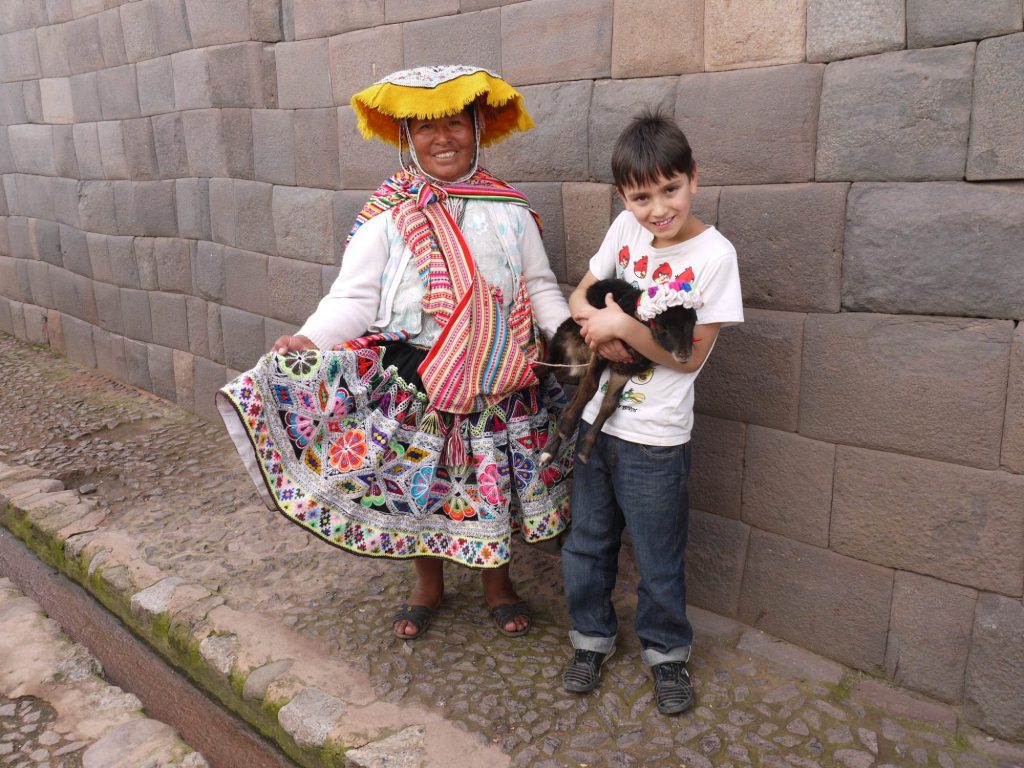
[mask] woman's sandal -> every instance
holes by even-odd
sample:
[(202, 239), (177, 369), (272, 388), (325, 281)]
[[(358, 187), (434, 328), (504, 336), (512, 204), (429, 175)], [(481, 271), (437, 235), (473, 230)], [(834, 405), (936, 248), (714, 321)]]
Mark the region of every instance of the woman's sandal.
[[(490, 613), (495, 624), (501, 633), (509, 637), (516, 637), (524, 635), (529, 631), (532, 621), (527, 601), (519, 601), (514, 603), (498, 605), (490, 609)], [(506, 625), (514, 621), (517, 616), (524, 616), (527, 620), (527, 625), (521, 629), (510, 631), (506, 629)]]
[(405, 620), (417, 630), (411, 635), (400, 632), (396, 627), (393, 631), (396, 637), (406, 640), (410, 640), (420, 637), (429, 627), (437, 609), (422, 605), (406, 604), (393, 615), (392, 619), (393, 623)]

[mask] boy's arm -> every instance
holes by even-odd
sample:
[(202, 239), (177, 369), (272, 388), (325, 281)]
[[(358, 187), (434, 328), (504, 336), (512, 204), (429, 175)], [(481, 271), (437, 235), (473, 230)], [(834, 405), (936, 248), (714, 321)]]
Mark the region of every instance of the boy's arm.
[[(580, 324), (582, 335), (586, 338), (590, 317), (598, 310), (589, 303), (586, 298), (586, 293), (589, 287), (599, 280), (589, 269), (569, 298), (569, 306), (573, 319)], [(632, 362), (632, 355), (622, 342), (614, 338), (592, 347), (601, 357), (613, 362), (624, 363)]]
[(692, 373), (699, 370), (712, 349), (722, 324), (712, 323), (697, 325), (695, 329), (692, 356), (684, 363), (680, 363), (654, 339), (647, 326), (621, 310), (609, 294), (605, 309), (592, 308), (583, 327), (584, 339), (592, 349), (599, 349), (601, 345), (617, 339), (627, 344), (653, 362), (683, 373)]

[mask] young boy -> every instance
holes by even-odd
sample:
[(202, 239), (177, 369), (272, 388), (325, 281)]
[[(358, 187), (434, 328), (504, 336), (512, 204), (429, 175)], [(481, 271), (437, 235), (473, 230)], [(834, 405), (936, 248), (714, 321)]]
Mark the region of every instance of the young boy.
[[(635, 626), (643, 648), (643, 662), (652, 669), (657, 707), (662, 714), (677, 714), (693, 706), (694, 696), (687, 667), (693, 630), (686, 616), (684, 558), (688, 527), (687, 483), (691, 457), (689, 441), (693, 417), (694, 382), (722, 327), (744, 321), (735, 249), (725, 237), (690, 213), (698, 172), (688, 140), (672, 119), (647, 112), (635, 118), (618, 138), (612, 157), (613, 178), (626, 210), (617, 217), (568, 303), (590, 347), (609, 359), (625, 359), (627, 344), (656, 364), (628, 384), (614, 413), (605, 424), (587, 463), (576, 462), (571, 510), (572, 528), (561, 554), (574, 653), (563, 674), (563, 688), (577, 693), (593, 690), (599, 682), (602, 665), (614, 651), (618, 626), (612, 602), (622, 530), (629, 527), (640, 578)], [(681, 280), (690, 283), (702, 297), (690, 360), (680, 364), (654, 340), (646, 325), (623, 312), (611, 299), (603, 310), (588, 305), (585, 290), (599, 279), (618, 277), (640, 288)], [(582, 438), (596, 414), (604, 392), (599, 390), (584, 412), (580, 430)]]

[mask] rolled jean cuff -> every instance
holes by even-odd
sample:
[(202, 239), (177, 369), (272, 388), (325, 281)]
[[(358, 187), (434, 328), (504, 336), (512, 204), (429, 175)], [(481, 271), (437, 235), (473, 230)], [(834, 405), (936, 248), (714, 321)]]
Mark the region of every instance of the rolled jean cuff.
[(642, 659), (645, 666), (649, 667), (668, 662), (689, 662), (691, 651), (691, 646), (681, 646), (669, 650), (668, 652), (660, 652), (651, 648), (642, 650)]
[(572, 629), (569, 634), (574, 649), (592, 651), (605, 654), (610, 653), (615, 646), (616, 640), (616, 636), (608, 637), (594, 637), (584, 635)]

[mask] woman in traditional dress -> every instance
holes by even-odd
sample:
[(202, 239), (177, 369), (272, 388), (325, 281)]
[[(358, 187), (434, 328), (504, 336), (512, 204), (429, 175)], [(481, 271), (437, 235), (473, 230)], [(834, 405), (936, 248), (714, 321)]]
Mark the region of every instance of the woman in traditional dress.
[(407, 640), (423, 634), (442, 601), (445, 560), (481, 570), (484, 598), (499, 629), (507, 635), (522, 635), (530, 628), (528, 606), (517, 594), (509, 576), (510, 538), (516, 530), (530, 543), (555, 537), (566, 528), (571, 446), (566, 446), (556, 461), (542, 469), (539, 458), (565, 398), (552, 377), (540, 382), (532, 372), (545, 340), (570, 313), (543, 249), (537, 220), (522, 194), (478, 166), (480, 148), (533, 126), (519, 93), (496, 75), (478, 67), (448, 66), (400, 70), (357, 94), (351, 99), (363, 134), (398, 146), (401, 169), (373, 194), (356, 219), (335, 284), (296, 335), (281, 337), (257, 366), (218, 392), (218, 405), (239, 451), (267, 504), (332, 544), (354, 553), (415, 561), (416, 583), (407, 602), (394, 616), (394, 633)]

